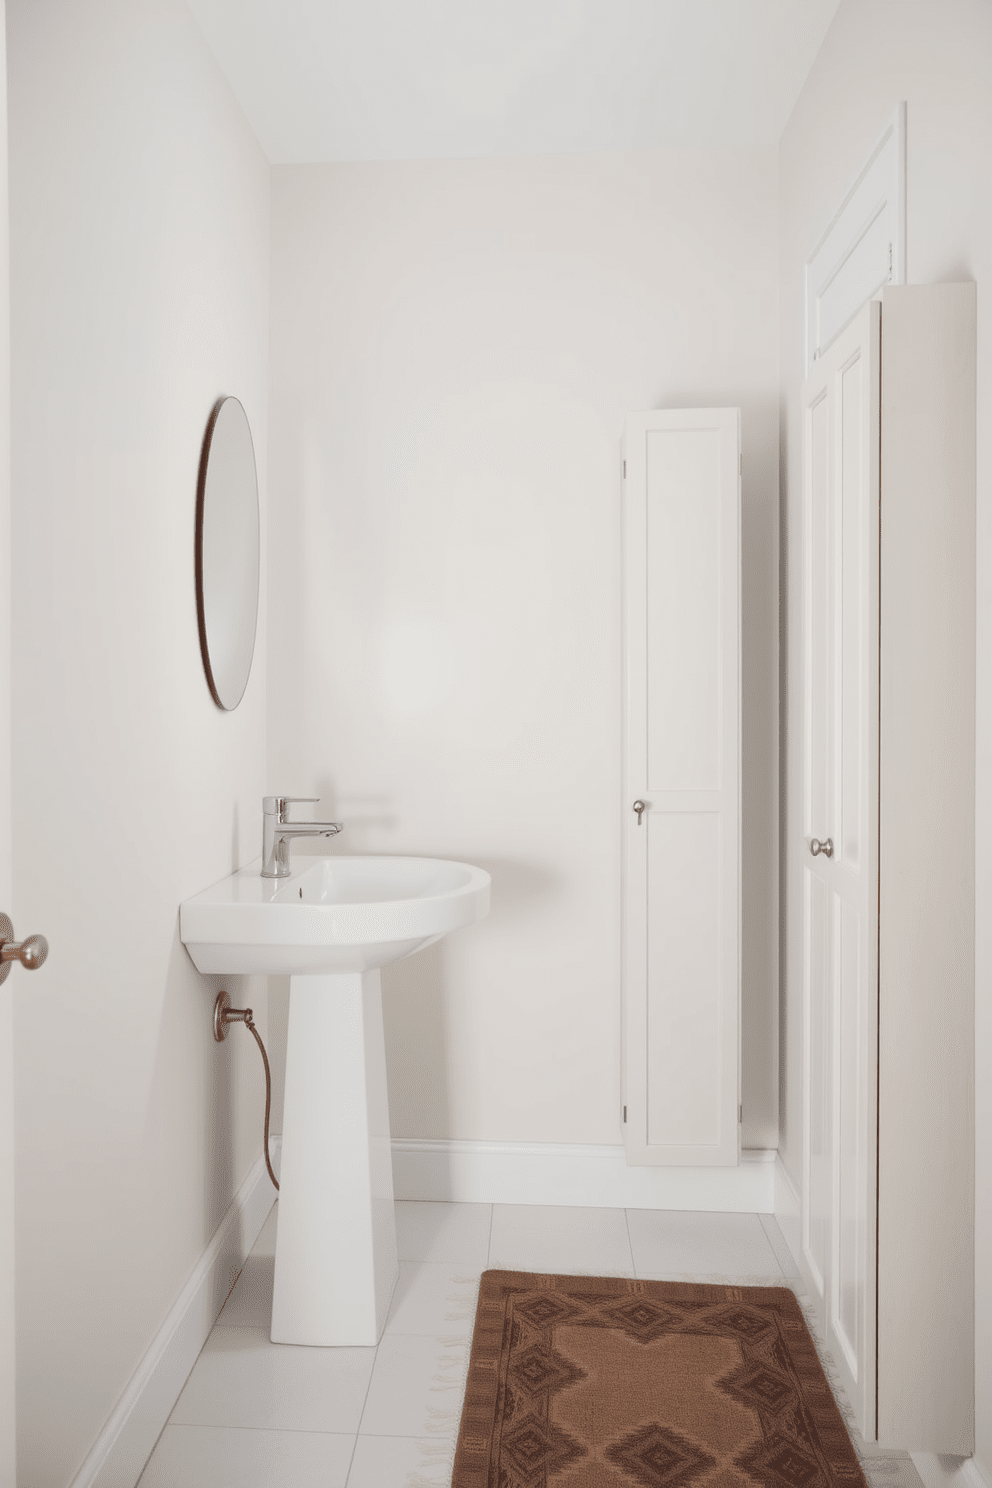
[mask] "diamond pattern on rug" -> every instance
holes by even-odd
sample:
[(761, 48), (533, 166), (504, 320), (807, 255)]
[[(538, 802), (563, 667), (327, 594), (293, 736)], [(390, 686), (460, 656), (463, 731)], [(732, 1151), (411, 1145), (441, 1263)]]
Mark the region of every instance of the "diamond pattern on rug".
[(762, 1362), (746, 1361), (738, 1369), (714, 1382), (716, 1387), (748, 1407), (776, 1415), (796, 1404), (796, 1393), (788, 1379)]
[(618, 1305), (599, 1307), (597, 1317), (617, 1326), (637, 1342), (647, 1344), (664, 1335), (682, 1320), (682, 1314), (659, 1305), (644, 1297), (637, 1297)]
[(493, 1271), (483, 1274), (452, 1488), (868, 1488), (795, 1298), (789, 1288), (727, 1286)]
[(705, 1321), (723, 1331), (727, 1329), (747, 1340), (752, 1340), (770, 1332), (773, 1325), (755, 1309), (744, 1307), (732, 1307), (711, 1310)]
[(794, 1441), (783, 1436), (773, 1435), (737, 1459), (737, 1464), (759, 1483), (770, 1488), (822, 1488), (826, 1481), (819, 1464)]
[(586, 1371), (564, 1357), (554, 1349), (539, 1343), (535, 1343), (514, 1356), (509, 1372), (510, 1377), (533, 1393), (544, 1391), (553, 1394), (587, 1378)]
[(521, 1419), (502, 1441), (504, 1465), (509, 1465), (518, 1475), (522, 1488), (543, 1488), (552, 1474), (560, 1472), (588, 1454), (582, 1445), (556, 1425), (531, 1414)]
[(549, 1293), (542, 1293), (525, 1301), (516, 1303), (515, 1316), (522, 1319), (537, 1329), (543, 1329), (560, 1324), (577, 1316), (583, 1310), (572, 1305), (560, 1297)]
[(607, 1447), (603, 1455), (626, 1474), (630, 1480), (641, 1488), (687, 1488), (716, 1464), (716, 1459), (697, 1443), (690, 1441), (673, 1429), (650, 1423)]

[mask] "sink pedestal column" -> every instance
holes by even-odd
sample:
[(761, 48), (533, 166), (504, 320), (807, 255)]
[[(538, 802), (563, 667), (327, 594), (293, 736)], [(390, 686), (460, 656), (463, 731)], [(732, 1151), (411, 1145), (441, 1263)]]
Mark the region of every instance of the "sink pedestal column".
[(398, 1271), (379, 971), (352, 974), (292, 976), (291, 983), (282, 1150), (271, 1341), (320, 1346), (375, 1345), (381, 1336)]

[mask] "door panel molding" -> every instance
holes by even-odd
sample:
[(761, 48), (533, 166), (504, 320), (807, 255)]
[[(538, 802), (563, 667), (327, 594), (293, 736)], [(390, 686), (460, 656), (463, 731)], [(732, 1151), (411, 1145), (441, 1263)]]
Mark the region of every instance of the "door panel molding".
[[(740, 413), (735, 408), (635, 413), (626, 419), (624, 523), (624, 1026), (624, 1134), (629, 1164), (733, 1165), (739, 1157), (741, 909), (740, 904)], [(639, 818), (632, 808), (636, 800), (646, 805)]]

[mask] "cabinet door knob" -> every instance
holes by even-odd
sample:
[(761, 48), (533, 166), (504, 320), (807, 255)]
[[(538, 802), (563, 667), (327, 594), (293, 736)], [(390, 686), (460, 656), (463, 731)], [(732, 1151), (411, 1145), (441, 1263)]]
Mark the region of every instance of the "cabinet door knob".
[(822, 841), (812, 837), (809, 844), (810, 852), (814, 857), (821, 854), (828, 858), (832, 857), (834, 849), (832, 839), (828, 838)]
[(9, 974), (12, 963), (17, 959), (26, 970), (33, 970), (39, 968), (47, 958), (49, 947), (44, 935), (33, 934), (18, 944), (14, 939), (13, 926), (8, 916), (0, 913), (0, 984), (4, 981)]
[(632, 809), (637, 815), (637, 825), (641, 826), (642, 816), (643, 812), (647, 809), (646, 804), (643, 800), (638, 799), (632, 804)]

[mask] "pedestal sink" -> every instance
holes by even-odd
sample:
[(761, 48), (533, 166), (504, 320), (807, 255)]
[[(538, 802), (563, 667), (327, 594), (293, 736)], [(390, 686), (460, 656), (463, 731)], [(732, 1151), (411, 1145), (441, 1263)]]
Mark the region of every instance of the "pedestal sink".
[(211, 974), (290, 974), (291, 983), (279, 1210), (271, 1339), (275, 1342), (329, 1346), (377, 1344), (398, 1274), (379, 968), (485, 916), (489, 907), (489, 875), (479, 868), (446, 860), (406, 857), (334, 857), (293, 859), (289, 878), (262, 879), (257, 862), (180, 905), (180, 935), (199, 971)]

